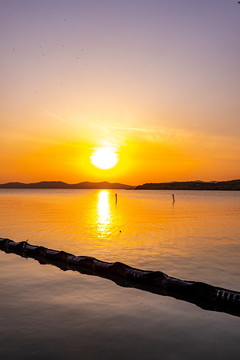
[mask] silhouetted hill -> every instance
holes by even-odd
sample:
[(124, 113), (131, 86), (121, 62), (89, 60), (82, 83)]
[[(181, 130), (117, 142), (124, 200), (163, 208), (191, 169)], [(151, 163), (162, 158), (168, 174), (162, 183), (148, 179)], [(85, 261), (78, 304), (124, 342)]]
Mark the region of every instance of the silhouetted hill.
[(126, 189), (149, 190), (233, 190), (240, 190), (240, 180), (220, 181), (221, 182), (216, 181), (206, 182), (198, 180), (198, 181), (177, 182), (155, 183), (146, 183), (142, 185), (138, 185), (137, 187), (119, 183), (99, 182), (82, 182), (74, 184), (69, 184), (64, 182), (58, 181), (45, 181), (34, 183), (8, 182), (10, 183), (0, 184), (0, 188), (11, 189), (15, 188), (28, 189)]
[(204, 182), (199, 180), (199, 181), (176, 182), (158, 183), (146, 183), (142, 185), (137, 186), (136, 189), (139, 190), (233, 190), (240, 190), (240, 180), (220, 181), (219, 183), (218, 181)]
[(71, 188), (88, 189), (94, 188), (99, 189), (133, 189), (136, 187), (125, 184), (117, 183), (110, 183), (105, 181), (103, 182), (83, 182), (76, 184), (70, 185), (73, 187)]
[(134, 187), (129, 185), (117, 183), (101, 182), (83, 182), (75, 184), (69, 184), (64, 182), (58, 181), (41, 181), (43, 182), (31, 183), (11, 182), (3, 184), (0, 184), (0, 188), (12, 188), (33, 189), (133, 189)]

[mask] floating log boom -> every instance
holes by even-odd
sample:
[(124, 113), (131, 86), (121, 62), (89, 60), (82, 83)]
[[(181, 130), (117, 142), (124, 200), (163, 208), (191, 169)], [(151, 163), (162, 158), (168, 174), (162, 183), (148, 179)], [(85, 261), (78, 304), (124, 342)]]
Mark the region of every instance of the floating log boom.
[(0, 238), (0, 249), (8, 253), (14, 253), (24, 257), (29, 257), (37, 260), (42, 264), (49, 264), (54, 265), (64, 270), (74, 270), (84, 274), (99, 276), (109, 279), (121, 286), (128, 287), (132, 287), (162, 295), (169, 296), (195, 304), (203, 309), (217, 311), (225, 312), (236, 316), (240, 316), (240, 292), (212, 286), (205, 283), (178, 279), (170, 276), (160, 271), (150, 271), (137, 269), (124, 264), (120, 262), (110, 263), (99, 260), (93, 257), (85, 256), (76, 256), (67, 252), (50, 249), (42, 246), (32, 245), (26, 241), (18, 242), (4, 238)]

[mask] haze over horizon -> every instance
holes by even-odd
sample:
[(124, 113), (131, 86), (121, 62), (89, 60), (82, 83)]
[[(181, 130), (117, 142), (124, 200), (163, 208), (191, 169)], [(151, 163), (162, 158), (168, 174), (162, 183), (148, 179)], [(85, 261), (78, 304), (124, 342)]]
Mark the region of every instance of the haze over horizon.
[[(221, 0), (194, 2), (190, 0), (177, 1), (151, 0), (147, 2), (142, 0), (94, 0), (86, 1), (80, 0), (0, 1), (1, 79), (1, 94), (0, 139), (1, 145), (0, 162), (1, 168), (0, 183), (15, 181), (30, 182), (61, 180), (68, 183), (106, 181), (134, 185), (150, 182), (187, 181), (198, 179), (203, 181), (240, 179), (240, 120), (240, 74), (239, 69), (240, 47), (240, 6), (237, 1)], [(103, 147), (111, 148), (119, 157), (115, 166), (105, 169), (94, 166), (90, 158), (96, 150)]]

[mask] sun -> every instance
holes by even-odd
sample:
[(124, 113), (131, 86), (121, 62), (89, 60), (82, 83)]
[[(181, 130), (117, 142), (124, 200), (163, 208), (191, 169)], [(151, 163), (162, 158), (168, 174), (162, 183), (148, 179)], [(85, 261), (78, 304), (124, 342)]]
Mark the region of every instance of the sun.
[(107, 170), (113, 168), (118, 162), (118, 155), (115, 150), (114, 148), (108, 147), (103, 147), (95, 149), (90, 158), (92, 164), (98, 168), (105, 170)]

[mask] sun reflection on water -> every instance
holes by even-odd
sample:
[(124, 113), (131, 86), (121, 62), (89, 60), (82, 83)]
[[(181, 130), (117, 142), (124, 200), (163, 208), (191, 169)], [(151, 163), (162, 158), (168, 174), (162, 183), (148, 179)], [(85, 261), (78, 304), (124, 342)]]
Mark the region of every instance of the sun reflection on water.
[(109, 191), (105, 190), (101, 190), (98, 194), (97, 213), (97, 227), (98, 231), (101, 235), (105, 235), (109, 232), (109, 228), (111, 223), (111, 215), (109, 199)]

